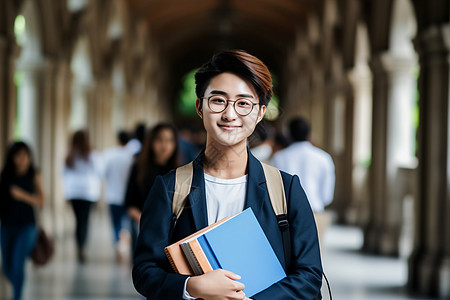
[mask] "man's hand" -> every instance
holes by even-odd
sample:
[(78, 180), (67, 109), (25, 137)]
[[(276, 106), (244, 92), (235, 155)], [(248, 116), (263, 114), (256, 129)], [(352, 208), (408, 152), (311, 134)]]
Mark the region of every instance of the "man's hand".
[(206, 300), (223, 300), (240, 299), (238, 300), (247, 299), (243, 291), (245, 285), (237, 281), (242, 277), (226, 270), (218, 269), (199, 276), (193, 276), (188, 280), (186, 290), (193, 297), (200, 298)]

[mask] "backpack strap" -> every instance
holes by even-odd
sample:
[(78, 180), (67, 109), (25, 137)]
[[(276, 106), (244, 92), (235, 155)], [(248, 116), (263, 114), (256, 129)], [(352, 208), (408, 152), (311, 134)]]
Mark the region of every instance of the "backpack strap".
[(273, 209), (276, 215), (287, 215), (287, 206), (286, 199), (283, 182), (280, 171), (276, 168), (265, 163), (261, 163), (263, 167), (267, 185), (269, 195)]
[(285, 256), (286, 268), (290, 265), (291, 253), (291, 247), (289, 227), (289, 223), (287, 217), (287, 204), (283, 181), (281, 175), (280, 171), (276, 168), (265, 163), (261, 163), (263, 167), (266, 178), (266, 182), (270, 200), (275, 214), (276, 215), (278, 224), (282, 237), (284, 253)]
[(172, 204), (173, 220), (173, 226), (180, 216), (182, 212), (188, 195), (191, 187), (193, 175), (193, 163), (191, 162), (187, 164), (176, 169), (175, 186)]

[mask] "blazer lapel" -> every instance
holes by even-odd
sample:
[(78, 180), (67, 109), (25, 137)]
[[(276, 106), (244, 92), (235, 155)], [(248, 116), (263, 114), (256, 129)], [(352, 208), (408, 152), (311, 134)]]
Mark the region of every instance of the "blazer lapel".
[(193, 161), (193, 178), (191, 187), (191, 191), (188, 196), (188, 200), (190, 204), (194, 220), (195, 226), (197, 231), (207, 226), (208, 225), (206, 200), (205, 189), (204, 177), (203, 164), (202, 162), (203, 158), (203, 152)]
[(255, 215), (258, 216), (260, 211), (267, 196), (267, 191), (264, 185), (266, 181), (261, 163), (253, 156), (248, 149), (248, 182), (246, 200), (245, 208), (251, 207)]
[[(196, 230), (200, 230), (208, 225), (205, 186), (203, 164), (203, 152), (194, 160), (193, 167), (193, 178), (190, 192), (188, 198), (193, 216)], [(252, 155), (248, 149), (248, 179), (246, 199), (245, 208), (251, 207), (255, 215), (258, 216), (265, 201), (268, 196), (267, 191), (264, 185), (266, 181), (261, 163)]]

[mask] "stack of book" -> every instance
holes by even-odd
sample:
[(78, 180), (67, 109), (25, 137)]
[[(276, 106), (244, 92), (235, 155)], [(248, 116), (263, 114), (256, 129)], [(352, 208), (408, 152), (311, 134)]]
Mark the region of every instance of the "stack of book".
[(230, 218), (226, 218), (201, 230), (182, 240), (165, 248), (167, 256), (176, 272), (187, 275), (200, 275), (216, 269), (222, 269), (231, 271), (236, 274), (241, 276), (241, 281), (245, 286), (245, 295), (250, 297), (286, 277), (285, 273), (279, 261), (252, 210), (249, 208)]

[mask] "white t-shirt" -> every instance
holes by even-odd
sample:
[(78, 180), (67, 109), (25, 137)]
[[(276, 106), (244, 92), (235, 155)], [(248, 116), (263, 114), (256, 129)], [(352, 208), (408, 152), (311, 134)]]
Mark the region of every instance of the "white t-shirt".
[(229, 217), (244, 210), (247, 181), (248, 175), (232, 179), (222, 179), (204, 173), (205, 179), (205, 185), (208, 220), (208, 226), (220, 220), (225, 217)]
[[(208, 219), (208, 226), (220, 220), (225, 217), (230, 217), (244, 210), (247, 185), (248, 175), (232, 179), (222, 179), (204, 173), (205, 181), (206, 198)], [(186, 287), (189, 278), (185, 281), (183, 299), (189, 300), (196, 299), (187, 294)]]

